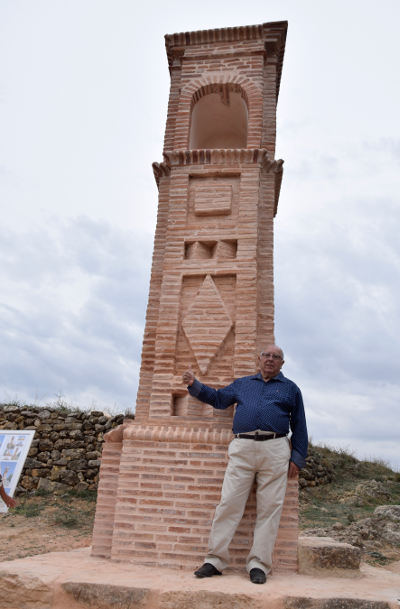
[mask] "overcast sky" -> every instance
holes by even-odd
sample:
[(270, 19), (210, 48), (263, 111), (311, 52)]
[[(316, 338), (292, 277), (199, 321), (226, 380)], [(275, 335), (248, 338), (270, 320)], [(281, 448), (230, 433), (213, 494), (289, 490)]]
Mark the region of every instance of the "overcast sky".
[(77, 406), (120, 412), (135, 405), (158, 195), (150, 164), (161, 161), (169, 87), (164, 34), (169, 33), (288, 20), (289, 26), (278, 108), (277, 158), (284, 159), (284, 174), (275, 232), (276, 340), (286, 353), (285, 373), (302, 387), (311, 435), (313, 442), (348, 449), (360, 457), (382, 459), (400, 469), (399, 349), (400, 244), (399, 233), (400, 88), (398, 75), (400, 4), (397, 0), (270, 0), (181, 2), (177, 1), (138, 3), (133, 0), (0, 0), (0, 360), (0, 402), (18, 401), (43, 405), (62, 399)]

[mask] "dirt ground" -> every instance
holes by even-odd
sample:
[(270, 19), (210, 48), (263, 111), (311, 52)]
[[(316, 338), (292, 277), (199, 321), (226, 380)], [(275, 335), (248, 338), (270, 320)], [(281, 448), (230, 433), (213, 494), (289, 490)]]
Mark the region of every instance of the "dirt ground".
[(94, 497), (87, 499), (69, 495), (61, 497), (32, 497), (28, 499), (17, 498), (18, 504), (17, 508), (5, 514), (0, 514), (0, 561), (4, 561), (57, 551), (67, 551), (78, 548), (90, 546), (91, 542), (95, 504)]

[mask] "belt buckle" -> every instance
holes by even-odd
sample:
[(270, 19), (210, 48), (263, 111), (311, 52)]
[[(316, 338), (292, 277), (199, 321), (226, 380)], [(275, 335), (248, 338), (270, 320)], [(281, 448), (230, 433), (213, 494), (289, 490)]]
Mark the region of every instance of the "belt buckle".
[(255, 434), (254, 435), (254, 440), (257, 441), (261, 441), (263, 440), (263, 436), (257, 433)]

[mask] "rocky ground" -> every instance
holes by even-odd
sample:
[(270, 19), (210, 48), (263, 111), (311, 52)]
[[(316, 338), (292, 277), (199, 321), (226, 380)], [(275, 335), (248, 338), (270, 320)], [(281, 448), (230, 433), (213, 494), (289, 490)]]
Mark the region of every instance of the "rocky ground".
[[(400, 505), (378, 505), (370, 516), (345, 524), (339, 521), (330, 526), (306, 528), (302, 531), (303, 535), (323, 537), (331, 537), (339, 541), (348, 543), (358, 547), (362, 550), (364, 560), (371, 563), (384, 565), (392, 561), (400, 561)], [(351, 502), (355, 501), (360, 492), (364, 492), (366, 488), (372, 489), (376, 486), (377, 482), (373, 480), (356, 486), (354, 494), (342, 498), (343, 503), (347, 499)]]
[[(307, 466), (300, 482), (300, 520), (303, 535), (331, 537), (339, 541), (350, 543), (361, 549), (363, 560), (376, 565), (385, 565), (400, 559), (400, 474), (393, 471), (383, 463), (378, 461), (360, 461), (344, 451), (336, 451), (328, 448), (311, 446)], [(319, 478), (315, 472), (320, 472)]]

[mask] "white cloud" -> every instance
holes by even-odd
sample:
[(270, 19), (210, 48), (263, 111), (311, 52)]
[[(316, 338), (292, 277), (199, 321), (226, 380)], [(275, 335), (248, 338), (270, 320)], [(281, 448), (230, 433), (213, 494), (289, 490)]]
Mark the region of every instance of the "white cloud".
[(1, 318), (3, 347), (0, 357), (0, 394), (4, 400), (11, 395), (30, 400), (52, 398), (59, 394), (83, 406), (88, 398), (111, 408), (133, 406), (136, 393), (147, 291), (144, 287), (148, 284), (151, 247), (149, 239), (82, 217), (67, 223), (59, 223), (33, 233), (7, 233), (7, 239), (0, 239), (2, 279)]

